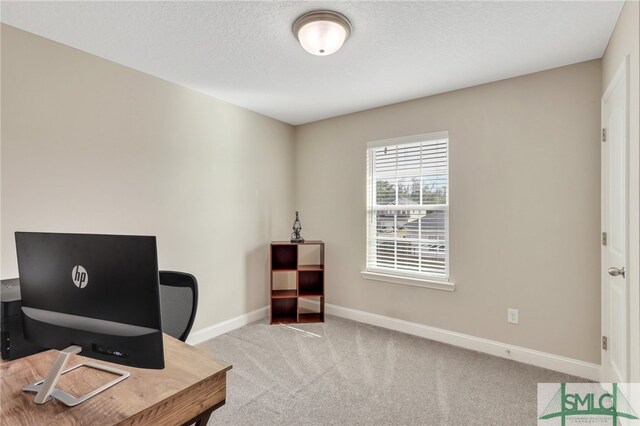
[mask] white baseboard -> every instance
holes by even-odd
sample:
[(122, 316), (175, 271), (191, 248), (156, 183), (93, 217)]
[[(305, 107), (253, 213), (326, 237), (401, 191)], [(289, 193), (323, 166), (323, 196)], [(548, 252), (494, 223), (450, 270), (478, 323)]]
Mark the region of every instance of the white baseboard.
[[(599, 381), (600, 367), (599, 365), (539, 351), (429, 326), (385, 316), (331, 304), (325, 304), (326, 313), (335, 316), (388, 329), (397, 331), (460, 347), (564, 373), (592, 380)], [(187, 340), (189, 344), (194, 345), (221, 335), (268, 316), (269, 305), (256, 310), (205, 328), (191, 334)], [(316, 309), (318, 302), (306, 299), (300, 301), (300, 305)]]
[(190, 334), (187, 340), (187, 344), (195, 345), (229, 332), (266, 317), (268, 316), (269, 306), (265, 306), (253, 311), (230, 319), (194, 332)]
[(530, 349), (450, 331), (394, 318), (325, 303), (325, 310), (327, 314), (409, 334), (460, 347), (481, 352), (556, 371), (577, 376), (595, 381), (599, 381), (600, 366), (595, 364)]

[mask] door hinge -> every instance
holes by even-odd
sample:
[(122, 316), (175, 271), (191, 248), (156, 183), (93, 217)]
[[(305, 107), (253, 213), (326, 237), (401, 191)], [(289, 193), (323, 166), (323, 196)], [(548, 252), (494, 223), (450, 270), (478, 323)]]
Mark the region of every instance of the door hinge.
[(602, 245), (605, 246), (607, 245), (607, 234), (606, 232), (602, 232)]
[(602, 128), (602, 142), (606, 142), (606, 128)]
[(608, 342), (608, 340), (606, 336), (602, 336), (602, 348), (603, 350), (607, 350)]

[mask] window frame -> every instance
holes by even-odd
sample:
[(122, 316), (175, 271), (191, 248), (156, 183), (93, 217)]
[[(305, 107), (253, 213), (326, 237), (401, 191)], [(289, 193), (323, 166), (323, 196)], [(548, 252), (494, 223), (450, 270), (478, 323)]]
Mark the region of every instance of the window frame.
[[(455, 284), (451, 281), (450, 270), (450, 252), (449, 227), (451, 202), (450, 179), (450, 139), (448, 130), (395, 138), (371, 141), (366, 144), (366, 224), (365, 247), (365, 268), (361, 273), (362, 277), (366, 279), (451, 291), (455, 290)], [(369, 256), (369, 247), (372, 238), (377, 229), (376, 220), (376, 212), (381, 210), (373, 208), (375, 204), (375, 177), (373, 149), (388, 146), (395, 146), (437, 140), (447, 139), (447, 154), (446, 159), (447, 175), (447, 195), (446, 204), (432, 205), (438, 208), (430, 210), (444, 211), (445, 215), (444, 237), (446, 242), (444, 257), (445, 261), (444, 274), (432, 274), (427, 272), (405, 271), (396, 269), (371, 266)], [(408, 206), (407, 210), (419, 210), (427, 211), (432, 206), (422, 204), (416, 209), (416, 205)], [(397, 205), (392, 209), (401, 210)]]

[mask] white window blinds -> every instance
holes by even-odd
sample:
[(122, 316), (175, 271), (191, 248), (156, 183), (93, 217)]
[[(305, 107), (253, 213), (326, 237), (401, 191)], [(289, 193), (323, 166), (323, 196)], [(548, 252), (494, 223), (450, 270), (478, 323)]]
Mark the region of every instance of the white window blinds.
[(369, 143), (367, 153), (367, 271), (403, 276), (448, 279), (448, 215), (449, 211), (448, 156), (448, 132), (431, 134), (399, 139)]

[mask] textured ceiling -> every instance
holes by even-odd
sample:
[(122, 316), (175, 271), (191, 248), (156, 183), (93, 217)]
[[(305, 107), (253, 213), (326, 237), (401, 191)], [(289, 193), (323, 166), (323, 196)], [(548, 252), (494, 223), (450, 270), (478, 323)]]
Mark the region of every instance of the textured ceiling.
[[(296, 1), (134, 2), (2, 2), (0, 19), (8, 24), (292, 124), (298, 124), (602, 57), (623, 4), (623, 1), (603, 2), (490, 2)], [(290, 30), (293, 21), (304, 12), (326, 8), (346, 14), (353, 24), (353, 33), (340, 51), (328, 57), (311, 56), (301, 48)]]

